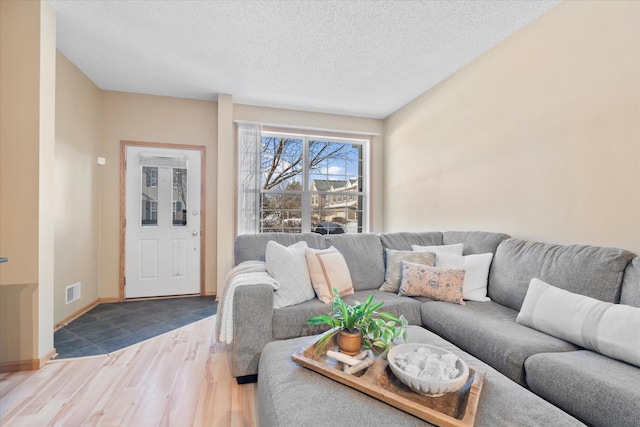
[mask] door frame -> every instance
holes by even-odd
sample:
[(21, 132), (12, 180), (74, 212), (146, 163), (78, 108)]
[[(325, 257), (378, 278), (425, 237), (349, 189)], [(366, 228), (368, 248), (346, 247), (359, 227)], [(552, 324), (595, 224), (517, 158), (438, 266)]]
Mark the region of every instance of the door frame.
[(200, 295), (205, 295), (205, 270), (206, 248), (205, 242), (206, 232), (206, 223), (205, 219), (206, 213), (206, 147), (197, 145), (188, 145), (164, 143), (130, 141), (120, 140), (120, 243), (119, 248), (120, 252), (119, 285), (119, 302), (125, 301), (125, 259), (126, 261), (125, 246), (126, 208), (126, 172), (125, 168), (126, 164), (126, 147), (144, 147), (164, 149), (171, 149), (200, 151), (201, 155), (201, 162), (200, 217)]

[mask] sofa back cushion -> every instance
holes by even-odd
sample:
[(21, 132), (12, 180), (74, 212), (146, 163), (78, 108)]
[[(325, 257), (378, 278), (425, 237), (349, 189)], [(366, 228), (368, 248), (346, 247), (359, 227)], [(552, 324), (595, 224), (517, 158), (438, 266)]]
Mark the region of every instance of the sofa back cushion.
[(410, 232), (398, 232), (394, 233), (384, 233), (380, 234), (380, 239), (384, 248), (387, 249), (408, 251), (412, 250), (411, 245), (431, 246), (443, 244), (443, 237), (441, 232), (422, 232), (418, 233)]
[(502, 233), (475, 231), (447, 231), (443, 233), (443, 244), (448, 245), (460, 243), (464, 244), (463, 256), (464, 255), (490, 253), (495, 253), (498, 247), (502, 241), (509, 238), (509, 235)]
[(252, 260), (265, 261), (266, 246), (269, 241), (274, 241), (284, 246), (289, 246), (300, 241), (305, 241), (310, 248), (321, 249), (326, 248), (324, 239), (322, 235), (315, 233), (279, 233), (264, 233), (240, 235), (236, 237), (234, 247), (234, 258), (235, 266), (245, 261)]
[(353, 286), (356, 291), (361, 290), (378, 289), (384, 283), (385, 273), (383, 254), (383, 248), (379, 236), (371, 233), (364, 233), (362, 234), (330, 234), (325, 236), (325, 243), (326, 247), (334, 246), (344, 257), (348, 266), (353, 282)]
[(519, 311), (521, 307), (531, 279), (536, 278), (571, 292), (584, 295), (607, 302), (615, 303), (619, 302), (622, 279), (625, 268), (634, 255), (627, 251), (621, 249), (579, 245), (560, 245), (528, 241), (517, 239), (506, 239), (498, 247), (492, 263), (489, 278), (488, 294), (491, 299), (498, 303)]
[(624, 274), (621, 292), (620, 303), (638, 307), (640, 307), (640, 257), (636, 256), (627, 267)]

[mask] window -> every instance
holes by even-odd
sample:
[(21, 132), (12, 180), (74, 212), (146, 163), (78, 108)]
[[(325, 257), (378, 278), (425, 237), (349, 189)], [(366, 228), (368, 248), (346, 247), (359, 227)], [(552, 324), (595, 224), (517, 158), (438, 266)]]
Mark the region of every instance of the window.
[[(314, 231), (323, 232), (330, 228), (332, 233), (338, 228), (347, 233), (368, 232), (368, 198), (367, 165), (368, 139), (337, 137), (323, 135), (263, 130), (259, 133), (258, 156), (257, 162), (259, 166), (257, 197), (255, 205), (255, 232), (289, 232), (294, 233)], [(239, 206), (239, 215), (252, 215), (247, 210)], [(239, 226), (239, 233), (253, 232)], [(240, 180), (244, 181), (241, 159)], [(240, 186), (241, 193), (248, 191)], [(246, 196), (239, 194), (239, 200)], [(244, 220), (239, 217), (239, 225)]]
[(187, 226), (187, 168), (172, 168), (173, 180), (172, 203), (172, 226)]
[(142, 175), (142, 188), (141, 201), (142, 205), (141, 218), (141, 226), (157, 226), (157, 190), (158, 168), (156, 167), (143, 166), (141, 169)]
[(142, 226), (157, 226), (157, 200), (142, 200)]

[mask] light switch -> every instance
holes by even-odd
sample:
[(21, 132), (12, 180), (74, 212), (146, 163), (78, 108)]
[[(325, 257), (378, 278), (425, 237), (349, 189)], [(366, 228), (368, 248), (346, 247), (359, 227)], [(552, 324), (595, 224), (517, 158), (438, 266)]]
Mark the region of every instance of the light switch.
[(105, 164), (106, 166), (106, 158), (102, 157), (98, 157), (98, 161), (97, 159), (98, 165), (104, 166)]

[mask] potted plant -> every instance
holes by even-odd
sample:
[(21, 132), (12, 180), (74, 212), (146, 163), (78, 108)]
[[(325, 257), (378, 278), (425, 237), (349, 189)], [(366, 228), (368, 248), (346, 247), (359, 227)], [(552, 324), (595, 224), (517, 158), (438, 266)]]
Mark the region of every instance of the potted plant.
[[(402, 316), (398, 317), (390, 313), (376, 311), (382, 306), (384, 302), (373, 303), (373, 295), (370, 295), (364, 303), (357, 302), (353, 305), (346, 303), (334, 289), (334, 297), (332, 301), (332, 309), (329, 314), (309, 317), (306, 322), (311, 325), (319, 325), (326, 324), (335, 329), (324, 335), (318, 343), (321, 346), (325, 346), (337, 333), (337, 343), (340, 351), (350, 355), (354, 355), (360, 352), (361, 347), (370, 348), (376, 347), (386, 352), (394, 341), (399, 338), (406, 339), (406, 332), (407, 320)], [(349, 348), (350, 341), (356, 342)]]

